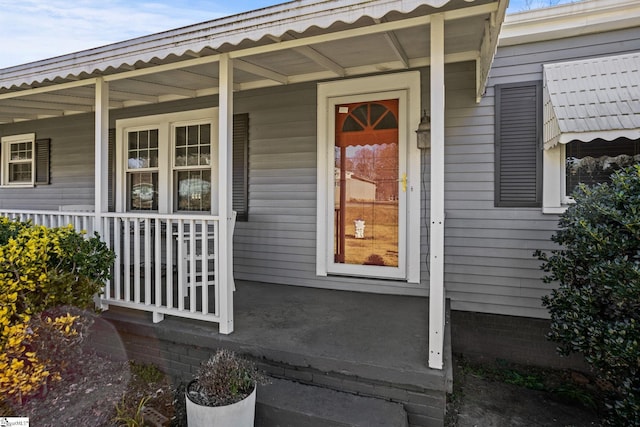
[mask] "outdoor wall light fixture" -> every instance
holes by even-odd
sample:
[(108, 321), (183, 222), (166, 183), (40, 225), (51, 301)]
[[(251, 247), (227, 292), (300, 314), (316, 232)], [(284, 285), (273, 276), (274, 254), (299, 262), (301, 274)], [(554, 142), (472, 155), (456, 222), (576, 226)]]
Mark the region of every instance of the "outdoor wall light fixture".
[(415, 131), (417, 135), (417, 145), (419, 149), (426, 149), (430, 148), (430, 129), (431, 131), (430, 122), (430, 116), (426, 114), (426, 111), (423, 111), (420, 123), (417, 130)]

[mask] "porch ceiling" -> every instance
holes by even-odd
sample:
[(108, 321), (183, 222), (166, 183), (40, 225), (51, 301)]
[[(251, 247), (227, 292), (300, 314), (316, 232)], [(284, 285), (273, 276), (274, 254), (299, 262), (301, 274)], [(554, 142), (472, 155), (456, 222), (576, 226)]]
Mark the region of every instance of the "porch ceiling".
[[(0, 70), (0, 124), (89, 112), (94, 111), (94, 85), (97, 77), (109, 82), (110, 109), (218, 94), (218, 60), (224, 53), (233, 59), (235, 91), (428, 66), (430, 54), (429, 26), (431, 13), (443, 13), (445, 20), (445, 62), (478, 61), (481, 69), (478, 78), (478, 96), (484, 91), (484, 77), (492, 60), (498, 33), (505, 13), (507, 0), (376, 0), (372, 1), (336, 0), (335, 9), (318, 9), (325, 2), (311, 1), (293, 2), (257, 11), (48, 60)], [(296, 10), (307, 15), (295, 16)], [(354, 16), (354, 10), (365, 15)]]

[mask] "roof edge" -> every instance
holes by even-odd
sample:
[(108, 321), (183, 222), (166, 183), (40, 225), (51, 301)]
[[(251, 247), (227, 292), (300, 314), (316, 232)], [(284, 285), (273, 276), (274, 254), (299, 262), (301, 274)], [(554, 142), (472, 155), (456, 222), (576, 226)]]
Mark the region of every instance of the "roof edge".
[(505, 20), (499, 42), (500, 47), (550, 40), (628, 28), (637, 27), (640, 16), (640, 3), (636, 0), (585, 0), (561, 5), (552, 7), (521, 12), (508, 15)]
[(111, 67), (133, 66), (137, 60), (149, 60), (155, 57), (163, 59), (171, 55), (182, 55), (190, 51), (198, 52), (207, 47), (216, 49), (224, 44), (236, 45), (246, 39), (257, 40), (268, 35), (278, 37), (288, 31), (302, 32), (314, 25), (325, 29), (337, 21), (351, 23), (364, 16), (378, 19), (393, 11), (408, 13), (423, 5), (439, 8), (453, 0), (297, 0), (162, 32), (136, 38), (82, 51), (11, 67), (0, 70), (0, 89), (12, 89), (53, 80), (57, 78), (76, 78), (86, 73), (102, 72)]

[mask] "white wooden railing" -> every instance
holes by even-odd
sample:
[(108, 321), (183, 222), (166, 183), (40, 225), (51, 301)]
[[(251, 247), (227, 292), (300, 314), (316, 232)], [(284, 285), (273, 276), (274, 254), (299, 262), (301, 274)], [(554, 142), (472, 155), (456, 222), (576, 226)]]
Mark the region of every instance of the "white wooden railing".
[[(112, 278), (105, 286), (100, 299), (101, 308), (106, 309), (111, 305), (153, 312), (153, 321), (158, 322), (168, 315), (218, 322), (226, 305), (220, 303), (220, 285), (217, 272), (224, 268), (233, 268), (228, 265), (221, 265), (218, 261), (219, 248), (218, 243), (219, 217), (203, 215), (170, 215), (135, 213), (103, 213), (98, 216), (92, 212), (0, 210), (0, 215), (51, 227), (65, 226), (71, 223), (78, 231), (83, 230), (91, 237), (96, 230), (100, 233), (101, 238), (117, 255), (112, 270)], [(230, 282), (226, 286), (233, 287), (232, 275), (229, 271)]]

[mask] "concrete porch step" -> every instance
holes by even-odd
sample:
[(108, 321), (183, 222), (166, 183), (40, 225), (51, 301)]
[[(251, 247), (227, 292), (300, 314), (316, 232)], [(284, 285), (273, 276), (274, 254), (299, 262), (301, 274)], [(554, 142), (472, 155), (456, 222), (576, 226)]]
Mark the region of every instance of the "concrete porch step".
[(407, 414), (402, 405), (375, 398), (364, 397), (320, 387), (306, 385), (291, 381), (273, 378), (270, 383), (259, 387), (257, 395), (256, 420), (256, 427), (404, 427), (408, 427)]

